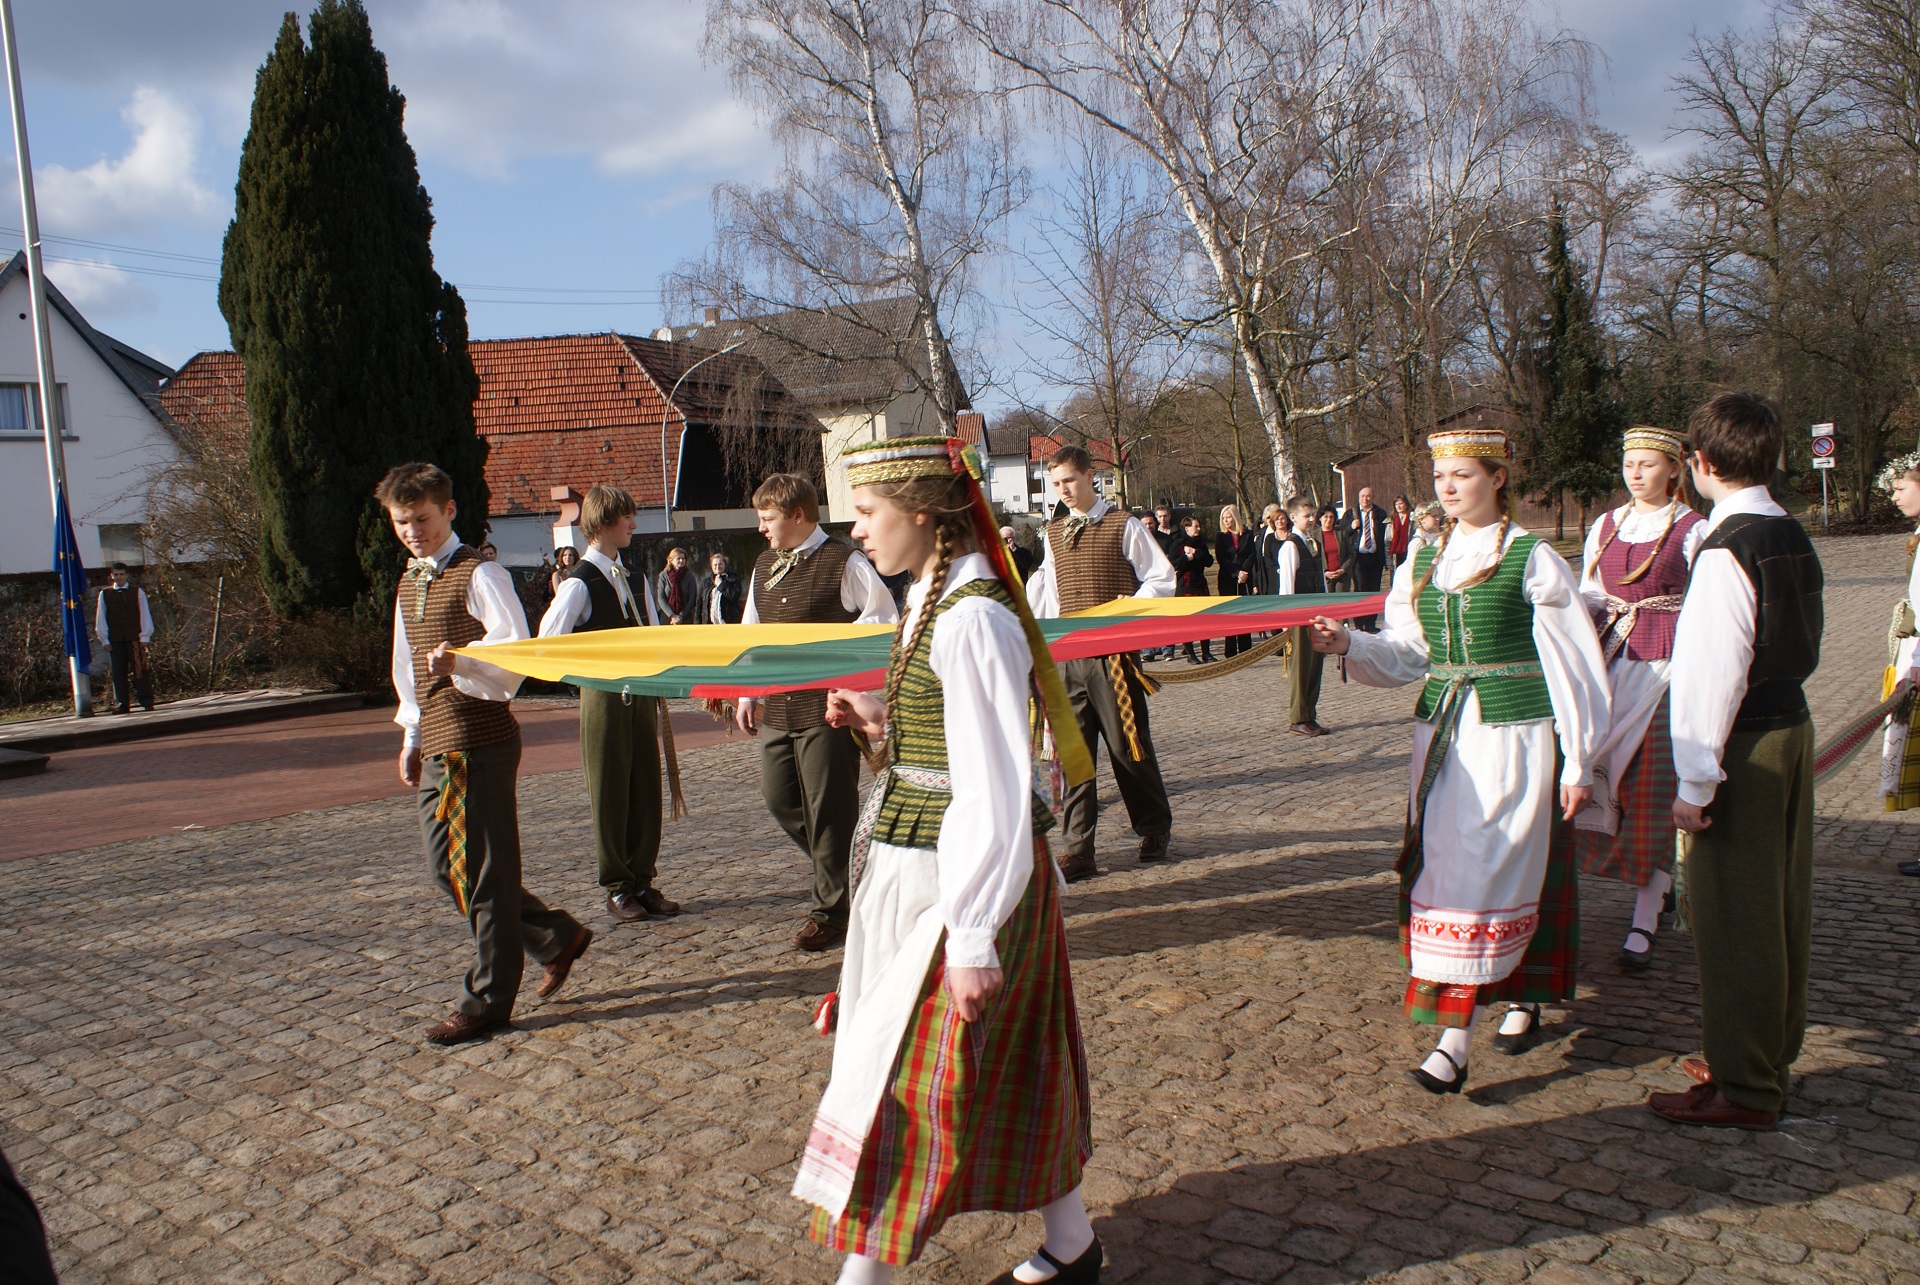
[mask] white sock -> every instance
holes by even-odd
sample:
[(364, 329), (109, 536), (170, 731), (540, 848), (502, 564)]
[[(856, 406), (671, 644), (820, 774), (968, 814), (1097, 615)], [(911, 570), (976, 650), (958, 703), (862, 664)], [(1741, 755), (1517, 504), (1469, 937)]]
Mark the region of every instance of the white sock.
[(1516, 1035), (1525, 1032), (1534, 1015), (1530, 1006), (1515, 1005), (1508, 1010), (1503, 1019), (1498, 1032), (1503, 1035)]
[(1656, 929), (1666, 894), (1672, 886), (1672, 876), (1666, 871), (1656, 871), (1645, 885), (1640, 888), (1637, 893), (1632, 922), (1633, 927), (1653, 933)]
[(835, 1285), (889, 1285), (895, 1272), (893, 1267), (874, 1258), (851, 1253), (845, 1260), (842, 1271)]
[[(1467, 1066), (1473, 1028), (1484, 1013), (1484, 1005), (1474, 1007), (1467, 1026), (1446, 1028), (1441, 1032), (1436, 1050), (1428, 1056), (1422, 1066), (1425, 1071), (1439, 1080), (1450, 1081), (1456, 1077), (1455, 1064), (1462, 1068)], [(1448, 1056), (1452, 1059), (1452, 1065), (1447, 1061)]]
[[(1073, 1263), (1091, 1247), (1095, 1236), (1083, 1202), (1082, 1188), (1077, 1187), (1066, 1195), (1042, 1207), (1040, 1211), (1045, 1225), (1044, 1248), (1062, 1263)], [(1055, 1267), (1037, 1254), (1014, 1269), (1014, 1280), (1030, 1285), (1052, 1279), (1058, 1274)]]

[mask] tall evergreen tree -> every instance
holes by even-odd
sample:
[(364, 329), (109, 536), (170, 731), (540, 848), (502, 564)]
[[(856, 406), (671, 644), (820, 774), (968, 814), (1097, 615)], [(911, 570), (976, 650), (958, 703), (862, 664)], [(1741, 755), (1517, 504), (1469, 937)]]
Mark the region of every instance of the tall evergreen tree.
[(1618, 375), (1606, 357), (1581, 263), (1571, 253), (1563, 208), (1556, 202), (1549, 218), (1546, 254), (1548, 311), (1541, 400), (1540, 455), (1533, 470), (1533, 487), (1544, 498), (1568, 491), (1581, 506), (1583, 518), (1588, 507), (1609, 495), (1619, 485), (1618, 454), (1624, 415), (1617, 393)]
[(235, 215), (225, 238), (219, 302), (245, 370), (252, 426), (250, 462), (263, 520), (262, 569), (272, 606), (285, 617), (357, 607), (376, 616), (388, 610), (403, 556), (370, 492), (387, 468), (406, 460), (431, 459), (453, 475), (460, 534), (477, 543), (487, 519), (486, 444), (475, 432), (471, 407), (478, 387), (468, 350), (464, 302), (432, 267), (432, 208), (403, 128), (404, 97), (391, 85), (361, 0), (322, 0), (309, 19), (305, 43), (295, 14), (287, 13), (273, 51), (258, 73), (250, 128), (240, 160)]

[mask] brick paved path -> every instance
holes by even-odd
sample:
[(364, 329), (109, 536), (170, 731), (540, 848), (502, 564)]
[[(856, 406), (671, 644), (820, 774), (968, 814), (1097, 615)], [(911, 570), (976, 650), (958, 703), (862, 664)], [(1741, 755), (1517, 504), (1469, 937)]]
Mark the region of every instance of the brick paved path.
[[(452, 1053), (423, 1047), (419, 1029), (447, 1008), (463, 942), (457, 919), (422, 887), (410, 811), (390, 800), (0, 866), (7, 982), (0, 992), (0, 1142), (41, 1200), (66, 1281), (831, 1281), (834, 1261), (802, 1236), (803, 1208), (785, 1194), (830, 1052), (808, 1029), (808, 1001), (833, 985), (837, 962), (788, 951), (808, 879), (756, 802), (752, 748), (725, 744), (687, 757), (696, 822), (671, 829), (662, 882), (687, 915), (605, 934), (559, 999), (524, 1006), (512, 1034)], [(1915, 850), (1917, 816), (1874, 812), (1872, 762), (1862, 759), (1823, 797), (1811, 1033), (1789, 1119), (1775, 1136), (1678, 1130), (1638, 1107), (1648, 1089), (1681, 1086), (1674, 1059), (1697, 1048), (1694, 977), (1684, 940), (1661, 941), (1651, 974), (1631, 979), (1611, 964), (1631, 903), (1614, 884), (1586, 885), (1585, 998), (1552, 1025), (1553, 1041), (1516, 1060), (1477, 1046), (1467, 1095), (1434, 1100), (1400, 1078), (1423, 1044), (1399, 1014), (1390, 861), (1398, 836), (1411, 696), (1330, 684), (1322, 716), (1339, 734), (1313, 743), (1286, 738), (1280, 666), (1270, 662), (1229, 681), (1168, 689), (1154, 704), (1161, 752), (1176, 793), (1175, 862), (1144, 870), (1124, 854), (1068, 901), (1077, 983), (1094, 1073), (1096, 1153), (1086, 1187), (1116, 1281), (1920, 1281), (1920, 1035), (1912, 1000), (1915, 882), (1892, 876), (1886, 860)], [(1901, 578), (1899, 539), (1824, 543), (1830, 577), (1828, 661), (1813, 689), (1827, 719), (1875, 695), (1886, 611)], [(522, 782), (530, 885), (584, 915), (596, 909), (578, 778), (564, 773)], [(906, 1281), (982, 1282), (1037, 1242), (1036, 1218), (957, 1218)], [(1104, 851), (1129, 849), (1110, 824)]]

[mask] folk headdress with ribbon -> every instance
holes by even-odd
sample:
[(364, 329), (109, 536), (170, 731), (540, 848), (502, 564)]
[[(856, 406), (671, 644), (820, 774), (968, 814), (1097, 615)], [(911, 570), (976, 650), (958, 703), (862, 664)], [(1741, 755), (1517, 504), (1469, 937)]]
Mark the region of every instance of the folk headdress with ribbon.
[(1093, 777), (1092, 757), (1074, 716), (1060, 674), (1026, 600), (1023, 582), (1011, 559), (982, 488), (985, 474), (976, 449), (959, 438), (935, 436), (897, 438), (849, 448), (843, 455), (849, 485), (854, 488), (927, 478), (964, 478), (975, 543), (1009, 591), (1028, 646), (1035, 685), (1051, 729), (1061, 768), (1068, 782), (1077, 784)]

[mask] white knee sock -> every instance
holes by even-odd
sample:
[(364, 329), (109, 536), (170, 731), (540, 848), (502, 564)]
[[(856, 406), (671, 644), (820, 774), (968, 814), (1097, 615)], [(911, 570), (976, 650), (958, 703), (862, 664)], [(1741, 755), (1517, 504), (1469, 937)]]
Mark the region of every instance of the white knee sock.
[(1484, 1013), (1484, 1005), (1474, 1007), (1467, 1026), (1446, 1028), (1441, 1032), (1437, 1048), (1423, 1063), (1423, 1068), (1437, 1079), (1449, 1081), (1455, 1078), (1456, 1072), (1446, 1059), (1450, 1057), (1454, 1063), (1463, 1068), (1467, 1066), (1473, 1028)]
[(1638, 889), (1631, 926), (1651, 933), (1655, 931), (1666, 894), (1672, 886), (1672, 877), (1667, 871), (1656, 871), (1645, 885)]
[[(1090, 1248), (1095, 1237), (1084, 1204), (1081, 1187), (1077, 1187), (1066, 1195), (1040, 1209), (1045, 1226), (1044, 1248), (1062, 1263), (1073, 1263)], [(1014, 1269), (1015, 1280), (1029, 1285), (1051, 1279), (1059, 1273), (1053, 1266), (1037, 1254)]]
[(890, 1285), (894, 1272), (894, 1268), (873, 1258), (857, 1254), (850, 1254), (845, 1260), (842, 1271), (835, 1285)]

